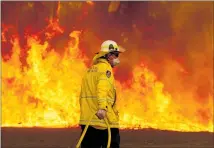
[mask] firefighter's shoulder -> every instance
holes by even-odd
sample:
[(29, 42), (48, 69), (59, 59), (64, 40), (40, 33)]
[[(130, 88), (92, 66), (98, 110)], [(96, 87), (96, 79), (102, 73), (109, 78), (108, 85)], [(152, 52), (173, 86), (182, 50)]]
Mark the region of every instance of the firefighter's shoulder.
[(112, 74), (112, 70), (111, 66), (107, 65), (109, 64), (104, 63), (100, 63), (99, 65), (98, 72), (99, 72), (105, 75), (107, 78), (111, 78)]
[(111, 68), (108, 64), (104, 63), (101, 63), (97, 64), (98, 71), (101, 72), (106, 72), (107, 70), (111, 71)]

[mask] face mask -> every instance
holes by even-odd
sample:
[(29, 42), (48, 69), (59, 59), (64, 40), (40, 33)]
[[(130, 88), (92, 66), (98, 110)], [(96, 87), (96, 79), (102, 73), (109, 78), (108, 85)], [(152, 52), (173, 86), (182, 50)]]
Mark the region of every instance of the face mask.
[(120, 62), (119, 58), (115, 58), (117, 59), (113, 59), (113, 66), (115, 66), (119, 64)]

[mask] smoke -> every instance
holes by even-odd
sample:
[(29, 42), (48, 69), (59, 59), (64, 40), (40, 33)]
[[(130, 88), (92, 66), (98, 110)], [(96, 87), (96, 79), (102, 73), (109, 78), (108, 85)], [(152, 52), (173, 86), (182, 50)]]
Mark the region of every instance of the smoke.
[[(145, 63), (149, 68), (156, 73), (158, 79), (163, 82), (166, 90), (170, 92), (175, 100), (187, 100), (191, 97), (202, 103), (206, 102), (209, 95), (213, 93), (213, 2), (122, 2), (109, 5), (111, 2), (94, 2), (94, 5), (84, 2), (2, 2), (2, 31), (6, 26), (11, 25), (13, 26), (5, 32), (7, 38), (13, 34), (17, 34), (20, 38), (22, 48), (25, 49), (26, 42), (25, 39), (26, 32), (30, 34), (38, 33), (47, 26), (49, 18), (59, 18), (59, 24), (64, 30), (64, 34), (56, 36), (51, 42), (53, 47), (58, 53), (64, 53), (61, 49), (65, 46), (69, 37), (68, 34), (73, 30), (82, 30), (80, 41), (80, 48), (88, 58), (92, 59), (94, 55), (100, 48), (101, 43), (105, 40), (109, 39), (114, 40), (128, 50), (121, 56), (121, 64), (116, 71), (115, 75), (117, 80), (123, 83), (129, 83), (132, 76), (132, 69), (141, 62)], [(10, 53), (11, 45), (2, 43), (2, 50), (3, 56)], [(21, 55), (24, 56), (27, 51), (23, 50)], [(180, 94), (183, 98), (179, 98)], [(89, 64), (90, 60), (86, 63)]]
[[(164, 63), (161, 67), (161, 79), (164, 83), (165, 87), (175, 96), (178, 96), (178, 92), (179, 93), (183, 94), (183, 100), (188, 100), (187, 96), (191, 94), (194, 99), (198, 99), (202, 104), (207, 102), (208, 98), (213, 92), (213, 26), (213, 7), (212, 3), (195, 2), (173, 2), (171, 3), (163, 3), (159, 5), (152, 5), (155, 3), (151, 3), (150, 7), (155, 13), (162, 12), (162, 10), (169, 12), (164, 15), (170, 20), (171, 25), (171, 29), (172, 35), (170, 40), (171, 42), (171, 46), (172, 47), (168, 46), (169, 50), (167, 54), (172, 57), (166, 58), (165, 53), (162, 56)], [(164, 47), (167, 48), (167, 45)]]

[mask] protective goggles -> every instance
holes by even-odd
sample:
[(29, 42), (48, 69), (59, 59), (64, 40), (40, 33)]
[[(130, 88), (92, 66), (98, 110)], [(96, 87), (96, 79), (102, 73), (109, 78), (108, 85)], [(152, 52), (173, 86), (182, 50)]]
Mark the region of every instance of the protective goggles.
[(116, 56), (117, 57), (119, 57), (119, 52), (117, 51), (112, 51), (114, 52), (109, 52), (112, 54)]

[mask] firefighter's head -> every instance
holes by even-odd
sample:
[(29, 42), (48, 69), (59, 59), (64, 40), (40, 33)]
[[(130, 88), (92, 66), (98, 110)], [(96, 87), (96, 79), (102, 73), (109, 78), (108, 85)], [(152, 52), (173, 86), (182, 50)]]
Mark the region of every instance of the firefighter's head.
[(111, 65), (113, 67), (119, 64), (120, 63), (119, 56), (120, 53), (124, 51), (120, 50), (122, 49), (118, 47), (117, 43), (111, 40), (106, 40), (108, 41), (104, 41), (101, 46), (101, 49), (99, 53), (97, 53), (96, 58), (96, 59), (101, 58), (105, 58)]

